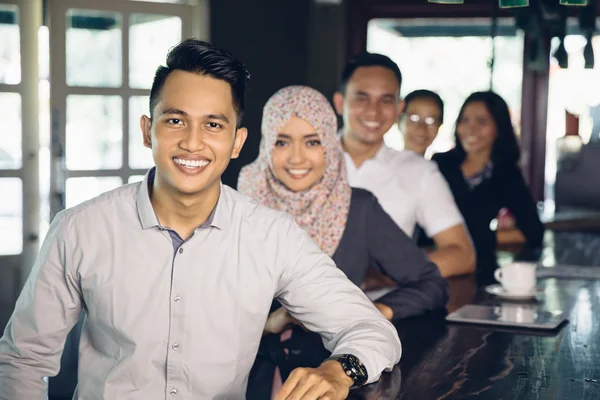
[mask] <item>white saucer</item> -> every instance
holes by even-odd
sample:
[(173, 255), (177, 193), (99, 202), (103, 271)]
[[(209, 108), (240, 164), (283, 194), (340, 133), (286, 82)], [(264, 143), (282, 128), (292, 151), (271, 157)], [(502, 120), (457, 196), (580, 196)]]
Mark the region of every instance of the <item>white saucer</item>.
[(504, 290), (500, 284), (493, 284), (485, 287), (485, 291), (490, 294), (503, 298), (516, 300), (529, 299), (539, 295), (543, 294), (543, 290), (538, 288), (528, 293), (511, 293)]

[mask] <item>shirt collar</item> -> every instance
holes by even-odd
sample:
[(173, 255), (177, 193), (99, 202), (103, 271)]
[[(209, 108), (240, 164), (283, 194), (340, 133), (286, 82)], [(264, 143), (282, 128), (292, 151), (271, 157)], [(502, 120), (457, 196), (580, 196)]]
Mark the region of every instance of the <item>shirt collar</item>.
[[(152, 185), (155, 177), (156, 167), (152, 167), (146, 174), (139, 187), (136, 200), (138, 215), (143, 229), (147, 229), (155, 227), (162, 227), (159, 222), (151, 203), (150, 196), (150, 185)], [(206, 222), (202, 224), (199, 228), (214, 227), (220, 229), (224, 228), (230, 219), (229, 212), (230, 207), (229, 202), (231, 201), (230, 194), (226, 192), (226, 189), (222, 183), (220, 183), (220, 191), (219, 198), (215, 207), (209, 216)]]
[[(370, 160), (372, 160), (383, 163), (386, 163), (388, 158), (387, 156), (390, 154), (390, 150), (395, 151), (388, 147), (384, 141), (381, 146), (376, 153)], [(342, 144), (343, 134), (343, 129), (338, 130), (338, 139)], [(347, 162), (353, 161), (350, 156), (345, 150), (344, 153)]]

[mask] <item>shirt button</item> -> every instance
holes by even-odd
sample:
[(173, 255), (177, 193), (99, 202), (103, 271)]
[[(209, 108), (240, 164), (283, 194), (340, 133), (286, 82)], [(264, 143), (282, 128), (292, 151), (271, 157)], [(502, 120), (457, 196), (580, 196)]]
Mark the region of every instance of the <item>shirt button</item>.
[(170, 390), (170, 394), (174, 396), (175, 395), (178, 393), (177, 389), (174, 388)]
[(181, 246), (178, 251), (180, 254), (183, 253), (183, 249)]
[(179, 346), (179, 345), (178, 343), (174, 343), (173, 342), (172, 347), (174, 350), (178, 350)]
[(176, 296), (174, 299), (174, 302), (179, 303), (181, 300), (180, 296)]

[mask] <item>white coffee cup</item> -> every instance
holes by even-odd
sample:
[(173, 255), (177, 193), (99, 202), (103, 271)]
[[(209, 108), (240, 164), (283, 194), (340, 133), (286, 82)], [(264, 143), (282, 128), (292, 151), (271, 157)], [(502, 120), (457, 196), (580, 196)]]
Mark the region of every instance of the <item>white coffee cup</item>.
[(509, 293), (516, 294), (526, 294), (530, 293), (535, 289), (536, 283), (536, 265), (531, 263), (518, 263), (514, 263), (505, 265), (495, 271), (494, 276), (497, 281), (501, 283), (504, 290)]
[(524, 305), (513, 305), (504, 304), (504, 305), (495, 307), (494, 312), (499, 318), (499, 320), (509, 322), (526, 323), (530, 323), (534, 322), (537, 317), (537, 312), (533, 307)]

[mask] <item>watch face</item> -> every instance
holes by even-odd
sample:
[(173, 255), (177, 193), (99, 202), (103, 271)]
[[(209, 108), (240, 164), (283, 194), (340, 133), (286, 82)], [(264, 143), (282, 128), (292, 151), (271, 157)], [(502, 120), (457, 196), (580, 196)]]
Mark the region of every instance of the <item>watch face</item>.
[(348, 354), (346, 358), (347, 365), (352, 372), (351, 376), (354, 380), (356, 385), (359, 386), (363, 385), (368, 379), (368, 375), (366, 369), (363, 365), (358, 358), (350, 354)]

